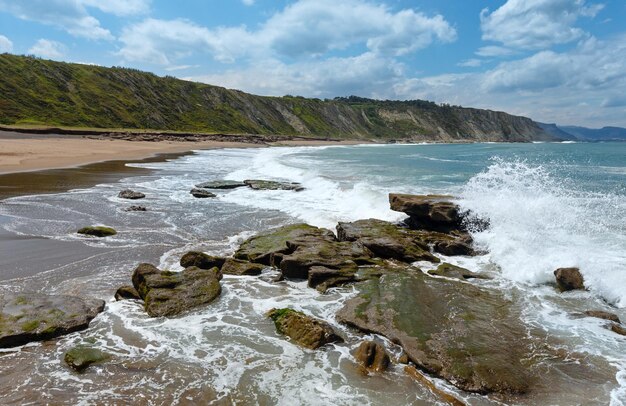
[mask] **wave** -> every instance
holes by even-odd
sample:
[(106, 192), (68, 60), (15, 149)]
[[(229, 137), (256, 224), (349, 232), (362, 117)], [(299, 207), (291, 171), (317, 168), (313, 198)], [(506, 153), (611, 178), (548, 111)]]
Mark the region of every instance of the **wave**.
[(514, 281), (539, 284), (554, 281), (553, 270), (562, 267), (579, 267), (588, 287), (618, 307), (626, 307), (626, 219), (623, 215), (626, 209), (626, 196), (618, 194), (588, 192), (577, 188), (575, 183), (540, 165), (531, 165), (524, 161), (507, 162), (501, 159), (494, 159), (492, 164), (483, 172), (471, 178), (462, 190), (460, 204), (481, 217), (488, 218), (491, 225), (489, 229), (474, 235), (476, 243), (489, 251), (492, 259), (500, 268), (503, 276)]

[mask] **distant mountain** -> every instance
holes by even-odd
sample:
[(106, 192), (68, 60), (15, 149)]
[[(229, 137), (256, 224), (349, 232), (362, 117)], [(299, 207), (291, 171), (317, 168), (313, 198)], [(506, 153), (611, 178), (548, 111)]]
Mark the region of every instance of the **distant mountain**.
[(549, 124), (537, 122), (538, 125), (545, 131), (553, 136), (554, 138), (562, 140), (578, 140), (578, 138), (572, 134), (565, 131), (559, 127), (555, 124)]
[(626, 141), (626, 128), (614, 127), (604, 127), (600, 129), (593, 129), (576, 126), (560, 126), (559, 128), (580, 140), (591, 141)]
[(437, 104), (423, 100), (403, 101), (375, 100), (356, 97), (339, 98), (322, 100), (295, 96), (273, 97), (258, 96), (210, 85), (181, 80), (170, 76), (162, 77), (133, 69), (58, 62), (0, 53), (0, 124), (125, 129), (142, 129), (213, 133), (279, 135), (349, 139), (457, 142), (490, 141), (527, 142), (537, 140), (551, 140), (555, 138), (530, 119), (501, 112)]

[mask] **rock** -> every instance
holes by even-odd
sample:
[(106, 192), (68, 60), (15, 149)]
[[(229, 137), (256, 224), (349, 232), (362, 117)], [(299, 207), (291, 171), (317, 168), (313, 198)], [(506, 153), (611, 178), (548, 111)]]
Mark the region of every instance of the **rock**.
[(190, 251), (183, 255), (180, 260), (180, 265), (184, 268), (193, 267), (197, 267), (203, 269), (211, 269), (215, 267), (220, 268), (225, 264), (226, 258), (213, 256), (197, 251)]
[(382, 269), (383, 276), (356, 283), (358, 295), (347, 302), (337, 315), (339, 321), (369, 333), (377, 333), (402, 346), (411, 361), (421, 369), (448, 381), (462, 390), (481, 393), (523, 393), (528, 390), (531, 378), (526, 360), (530, 359), (530, 348), (523, 323), (514, 307), (497, 292), (484, 289), (458, 281), (431, 277), (421, 272), (396, 267), (392, 269)]
[(209, 198), (216, 197), (216, 195), (204, 189), (197, 188), (193, 188), (190, 192), (191, 195), (196, 198)]
[(358, 363), (368, 370), (378, 372), (382, 372), (386, 370), (390, 363), (390, 358), (387, 352), (383, 346), (372, 341), (363, 341), (353, 354)]
[(116, 235), (117, 233), (115, 229), (109, 227), (99, 226), (90, 226), (86, 227), (83, 227), (76, 232), (79, 234), (97, 237), (101, 238), (104, 237)]
[(118, 197), (124, 199), (132, 199), (130, 200), (142, 199), (146, 197), (145, 194), (128, 189), (126, 189), (119, 192)]
[(407, 223), (411, 228), (445, 232), (462, 229), (463, 216), (461, 214), (458, 205), (451, 202), (452, 196), (440, 195), (418, 195), (396, 194), (390, 194), (389, 198), (391, 209), (399, 212), (403, 212), (409, 216)]
[(554, 271), (558, 288), (561, 292), (573, 290), (580, 290), (585, 289), (583, 276), (580, 272), (579, 268), (572, 267), (570, 268), (560, 268)]
[(247, 186), (246, 183), (236, 181), (222, 180), (212, 181), (200, 183), (195, 185), (196, 188), (213, 189), (233, 189)]
[(611, 331), (615, 332), (617, 334), (624, 336), (626, 336), (626, 329), (625, 327), (621, 325), (616, 323), (612, 323), (610, 326)]
[(429, 252), (429, 246), (421, 241), (419, 235), (411, 230), (405, 229), (385, 221), (373, 219), (361, 220), (349, 223), (340, 222), (337, 226), (337, 233), (339, 241), (356, 241), (366, 247), (378, 257), (386, 259), (395, 259), (406, 262), (413, 262), (423, 260), (437, 263), (441, 261)]
[(342, 242), (318, 240), (319, 241), (295, 242), (289, 241), (287, 244), (291, 252), (283, 255), (279, 267), (284, 277), (296, 279), (308, 279), (310, 269), (315, 266), (319, 266), (328, 268), (356, 272), (358, 264), (368, 264), (372, 258), (372, 254), (367, 249), (360, 245), (352, 242)]
[(245, 275), (252, 276), (260, 275), (266, 267), (265, 265), (250, 262), (236, 259), (232, 258), (227, 258), (220, 271), (224, 274), (231, 275), (237, 275), (241, 276)]
[(282, 182), (262, 180), (244, 180), (244, 184), (255, 190), (284, 190), (301, 191), (305, 188), (299, 183)]
[(619, 318), (616, 314), (604, 311), (598, 310), (590, 310), (584, 312), (585, 316), (603, 319), (618, 323), (622, 323), (621, 322)]
[(96, 363), (100, 363), (111, 359), (109, 355), (96, 348), (85, 346), (77, 346), (66, 352), (64, 356), (64, 361), (73, 369), (79, 372), (83, 371), (89, 366)]
[(143, 300), (146, 312), (152, 317), (173, 316), (202, 305), (209, 303), (219, 296), (221, 292), (220, 280), (222, 275), (217, 267), (207, 270), (196, 267), (190, 267), (180, 272), (161, 271), (152, 265), (148, 264), (141, 264), (134, 270), (132, 278), (133, 285)]
[(401, 364), (405, 364), (405, 365), (409, 364), (410, 361), (408, 355), (404, 352), (398, 357), (397, 362), (397, 363)]
[(464, 268), (447, 263), (442, 263), (444, 264), (439, 265), (437, 269), (428, 271), (429, 274), (432, 275), (440, 276), (462, 280), (477, 278), (480, 279), (488, 279), (484, 276), (468, 270)]
[(132, 300), (142, 300), (139, 294), (136, 289), (132, 286), (122, 286), (116, 291), (115, 296), (114, 296), (117, 301), (129, 299)]
[(358, 280), (356, 276), (356, 268), (333, 269), (321, 266), (314, 266), (309, 269), (308, 276), (308, 286), (311, 288), (315, 288), (324, 294), (330, 288), (346, 284), (355, 282)]
[(143, 212), (147, 211), (147, 208), (143, 206), (135, 205), (133, 205), (125, 209), (124, 210), (124, 211), (131, 212)]
[(273, 309), (267, 314), (274, 322), (278, 333), (288, 336), (298, 344), (309, 349), (316, 349), (326, 344), (336, 342), (343, 342), (342, 338), (336, 334), (332, 327), (326, 323), (289, 308), (282, 309)]
[(85, 329), (96, 315), (103, 311), (105, 304), (103, 300), (85, 299), (71, 296), (36, 294), (21, 294), (5, 293), (0, 296), (0, 348), (14, 347), (34, 341), (46, 340)]

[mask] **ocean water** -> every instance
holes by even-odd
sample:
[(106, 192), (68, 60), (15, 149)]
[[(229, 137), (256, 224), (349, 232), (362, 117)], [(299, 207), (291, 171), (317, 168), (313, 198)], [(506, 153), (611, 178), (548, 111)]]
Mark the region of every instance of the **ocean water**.
[[(337, 323), (333, 315), (354, 292), (349, 286), (322, 295), (299, 282), (271, 282), (276, 273), (268, 268), (261, 277), (224, 277), (222, 297), (215, 303), (180, 318), (148, 319), (136, 302), (114, 302), (111, 297), (118, 286), (129, 283), (131, 271), (138, 262), (151, 262), (162, 268), (179, 270), (178, 258), (192, 248), (219, 255), (231, 253), (243, 239), (272, 227), (301, 221), (333, 229), (337, 222), (369, 218), (399, 221), (404, 215), (389, 210), (388, 193), (440, 193), (453, 195), (461, 206), (490, 221), (489, 230), (473, 233), (476, 244), (488, 254), (473, 258), (455, 257), (443, 259), (494, 276), (488, 287), (499, 289), (517, 304), (530, 334), (543, 337), (547, 347), (569, 354), (561, 360), (543, 356), (539, 369), (544, 379), (532, 396), (513, 400), (514, 404), (626, 404), (626, 339), (607, 330), (602, 320), (574, 316), (588, 309), (608, 310), (626, 318), (626, 143), (581, 144), (573, 143), (502, 144), (490, 143), (461, 145), (379, 145), (208, 150), (164, 162), (136, 164), (152, 173), (66, 193), (12, 198), (0, 205), (6, 229), (27, 236), (40, 236), (72, 246), (89, 246), (82, 258), (53, 258), (34, 276), (4, 281), (0, 289), (80, 294), (104, 298), (109, 304), (88, 330), (45, 345), (35, 344), (0, 355), (0, 397), (8, 403), (120, 403), (129, 398), (140, 404), (373, 404), (433, 404), (440, 400), (427, 389), (410, 379), (398, 365), (384, 375), (361, 377), (349, 353), (364, 336)], [(291, 306), (329, 321), (347, 337), (346, 343), (315, 351), (303, 350), (277, 335), (264, 313), (276, 306)], [(216, 199), (194, 199), (188, 192), (195, 183), (217, 179), (243, 180), (253, 178), (302, 182), (305, 191), (256, 191), (246, 188), (218, 192)], [(90, 340), (114, 355), (113, 360), (77, 376), (62, 365), (62, 355), (71, 345)], [(589, 291), (558, 294), (552, 285), (554, 268), (580, 266)], [(115, 197), (123, 187), (146, 192), (147, 213), (129, 213), (122, 210), (130, 204)], [(73, 231), (86, 224), (103, 224), (118, 228), (119, 235), (101, 241), (79, 237)], [(435, 378), (434, 384), (473, 405), (499, 404), (499, 399), (466, 394)], [(399, 355), (400, 349), (376, 335), (393, 352)]]

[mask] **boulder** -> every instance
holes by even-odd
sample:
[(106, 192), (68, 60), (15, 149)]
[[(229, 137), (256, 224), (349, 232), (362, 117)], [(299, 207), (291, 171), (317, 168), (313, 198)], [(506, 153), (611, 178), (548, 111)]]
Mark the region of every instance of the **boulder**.
[(287, 308), (282, 309), (272, 309), (267, 315), (274, 321), (277, 332), (285, 335), (289, 337), (298, 344), (309, 349), (316, 349), (326, 344), (336, 342), (343, 342), (342, 338), (336, 334), (332, 327), (325, 322), (321, 321), (297, 311)]
[(570, 268), (560, 268), (554, 271), (556, 282), (558, 287), (561, 292), (573, 290), (581, 290), (585, 289), (584, 282), (584, 278), (580, 272), (579, 268), (572, 267)]
[(183, 255), (180, 260), (180, 265), (184, 268), (193, 267), (197, 267), (203, 269), (211, 269), (215, 267), (220, 268), (225, 264), (226, 258), (213, 256), (197, 251), (190, 251)]
[(204, 189), (198, 188), (193, 188), (190, 192), (191, 195), (196, 198), (209, 198), (216, 197), (216, 195)]
[(213, 189), (223, 189), (225, 190), (229, 189), (233, 189), (247, 186), (245, 183), (236, 181), (222, 180), (218, 180), (216, 181), (212, 181), (200, 183), (195, 185), (196, 188)]
[(623, 326), (617, 323), (611, 323), (610, 328), (614, 333), (624, 336), (626, 336), (626, 328)]
[(66, 352), (64, 356), (64, 360), (68, 366), (77, 371), (81, 372), (89, 366), (93, 364), (107, 361), (110, 357), (109, 355), (96, 348), (85, 346), (77, 346)]
[(373, 254), (367, 248), (353, 242), (342, 242), (319, 240), (318, 241), (296, 242), (287, 242), (290, 252), (283, 255), (279, 265), (282, 275), (287, 278), (300, 279), (308, 279), (310, 268), (317, 266), (341, 270), (356, 271), (358, 265), (369, 264)]
[(359, 364), (369, 371), (382, 372), (386, 370), (390, 363), (390, 358), (387, 352), (383, 346), (372, 341), (363, 341), (353, 354)]
[(145, 194), (128, 189), (126, 189), (119, 192), (118, 197), (124, 199), (128, 199), (132, 200), (141, 199), (146, 197)]
[(124, 209), (124, 211), (131, 212), (143, 212), (147, 211), (147, 208), (143, 206), (136, 205), (132, 205), (129, 207)]
[(357, 268), (333, 269), (321, 266), (314, 266), (309, 269), (308, 276), (308, 286), (311, 288), (315, 288), (322, 293), (325, 293), (330, 288), (343, 285), (348, 283), (352, 283), (358, 281), (356, 274)]
[(621, 323), (620, 319), (619, 318), (616, 314), (600, 310), (590, 310), (584, 312), (584, 315), (591, 317), (603, 319), (611, 321), (617, 323)]
[(526, 362), (530, 357), (530, 347), (524, 326), (516, 309), (499, 292), (483, 289), (470, 284), (448, 279), (434, 278), (407, 268), (396, 267), (389, 269), (382, 268), (382, 277), (372, 277), (355, 285), (358, 292), (357, 296), (347, 301), (336, 317), (339, 321), (368, 333), (380, 334), (401, 345), (411, 361), (421, 369), (446, 380), (463, 390), (480, 393), (523, 393), (527, 391), (531, 382), (530, 369)]
[(136, 289), (132, 286), (123, 286), (119, 288), (118, 288), (114, 296), (117, 301), (130, 299), (128, 300), (142, 300), (139, 294)]
[(428, 245), (420, 239), (420, 235), (410, 230), (395, 225), (385, 221), (373, 219), (367, 219), (349, 223), (341, 222), (337, 225), (337, 236), (340, 241), (358, 242), (368, 249), (375, 255), (381, 258), (388, 259), (395, 259), (406, 262), (413, 262), (423, 260), (437, 263), (441, 261), (430, 252)]
[(288, 182), (283, 182), (263, 180), (244, 180), (244, 184), (255, 190), (284, 190), (301, 191), (305, 189), (300, 183)]
[(468, 270), (464, 268), (447, 263), (443, 263), (434, 270), (430, 270), (427, 272), (431, 275), (441, 276), (451, 278), (462, 280), (478, 278), (479, 279), (488, 279), (482, 275)]
[(392, 210), (405, 213), (409, 216), (407, 223), (411, 228), (445, 232), (449, 232), (453, 230), (459, 230), (463, 228), (463, 217), (458, 206), (450, 201), (454, 197), (445, 195), (419, 195), (397, 194), (389, 194), (390, 205)]
[(79, 234), (97, 237), (101, 238), (103, 237), (112, 236), (117, 234), (116, 230), (112, 228), (103, 226), (88, 226), (80, 229), (76, 232)]
[(232, 258), (227, 258), (221, 268), (221, 272), (226, 275), (233, 275), (244, 276), (242, 275), (253, 276), (260, 275), (266, 267), (265, 265), (250, 262), (236, 259)]
[(134, 271), (132, 277), (133, 285), (143, 300), (145, 310), (151, 317), (174, 316), (199, 306), (209, 303), (219, 296), (221, 292), (220, 280), (222, 275), (217, 267), (207, 270), (196, 267), (190, 267), (180, 272), (162, 271), (150, 264), (140, 264)]
[(83, 299), (72, 296), (36, 294), (21, 294), (5, 293), (0, 296), (0, 348), (14, 347), (34, 341), (46, 340), (85, 329), (96, 315), (103, 311), (105, 304), (103, 300), (89, 299)]

